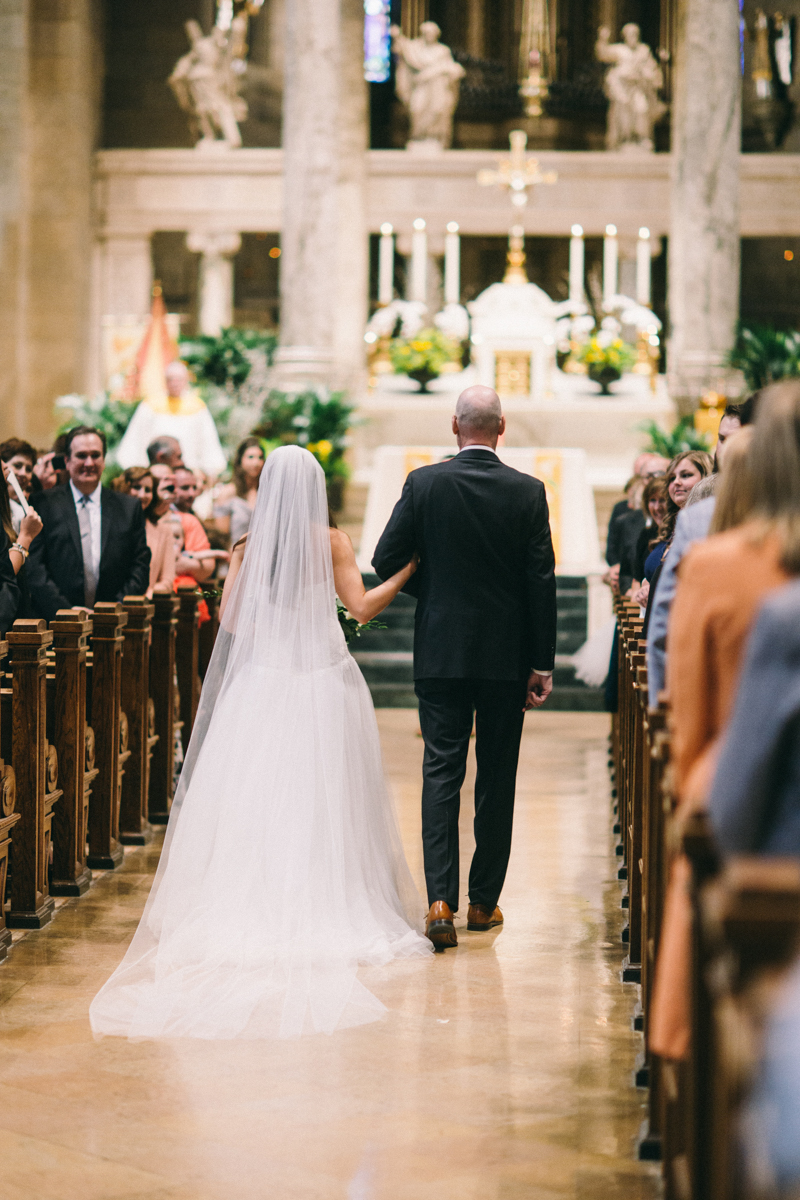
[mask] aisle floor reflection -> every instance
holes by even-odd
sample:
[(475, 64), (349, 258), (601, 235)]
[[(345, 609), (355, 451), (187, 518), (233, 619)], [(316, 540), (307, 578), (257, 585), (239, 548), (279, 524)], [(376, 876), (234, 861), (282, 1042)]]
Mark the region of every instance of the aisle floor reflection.
[[(157, 861), (157, 846), (128, 851), (122, 869), (99, 880), (87, 896), (62, 906), (52, 926), (18, 940), (0, 973), (0, 1192), (5, 1200), (441, 1200), (650, 1200), (660, 1195), (657, 1169), (635, 1161), (634, 1138), (644, 1115), (645, 1094), (633, 1088), (632, 1073), (641, 1038), (630, 1029), (635, 989), (620, 982), (622, 916), (610, 826), (606, 753), (607, 717), (597, 714), (540, 713), (528, 717), (523, 741), (514, 846), (503, 904), (507, 926), (484, 935), (466, 932), (466, 897), (458, 917), (459, 947), (433, 958), (362, 971), (361, 978), (391, 1010), (382, 1023), (288, 1043), (93, 1042), (87, 1021), (88, 1002), (118, 961), (138, 921)], [(420, 884), (419, 784), (422, 749), (415, 712), (385, 709), (379, 715), (384, 751), (412, 869)], [(466, 879), (471, 845), (469, 790), (474, 776), (471, 764), (462, 816), (462, 874)]]

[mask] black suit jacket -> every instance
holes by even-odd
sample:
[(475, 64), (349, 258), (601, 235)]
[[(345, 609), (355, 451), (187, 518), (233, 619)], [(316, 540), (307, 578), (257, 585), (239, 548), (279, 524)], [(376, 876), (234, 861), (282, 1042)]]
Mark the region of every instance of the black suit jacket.
[(466, 450), (445, 463), (419, 468), (409, 474), (402, 494), (372, 558), (375, 571), (384, 580), (402, 568), (417, 552), (421, 563), (404, 590), (418, 598), (415, 629), (414, 678), (470, 678), (508, 680), (526, 679), (531, 669), (552, 670), (555, 654), (556, 612), (555, 565), (544, 486), (540, 481), (504, 465), (496, 455), (483, 450)]
[[(79, 520), (69, 484), (35, 494), (31, 499), (43, 522), (43, 530), (32, 542), (27, 567), (32, 615), (51, 621), (59, 609), (84, 604), (84, 577)], [(143, 511), (139, 499), (103, 488), (101, 498), (101, 556), (96, 601), (120, 601), (127, 595), (143, 595), (149, 584), (150, 553), (147, 543)]]

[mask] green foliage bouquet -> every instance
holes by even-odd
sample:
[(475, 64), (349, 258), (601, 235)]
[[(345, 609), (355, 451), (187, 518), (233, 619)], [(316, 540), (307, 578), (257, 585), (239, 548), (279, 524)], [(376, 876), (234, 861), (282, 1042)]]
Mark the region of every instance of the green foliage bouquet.
[(253, 351), (261, 351), (266, 357), (267, 364), (271, 365), (277, 343), (277, 333), (233, 326), (222, 330), (218, 336), (202, 335), (181, 340), (179, 349), (182, 358), (192, 372), (198, 384), (209, 384), (221, 388), (237, 389), (245, 383), (252, 369)]
[(428, 392), (428, 383), (439, 375), (446, 364), (460, 360), (461, 352), (459, 345), (436, 328), (431, 327), (421, 330), (412, 337), (400, 337), (392, 339), (389, 345), (389, 354), (393, 369), (396, 374), (405, 374), (420, 383), (420, 392)]

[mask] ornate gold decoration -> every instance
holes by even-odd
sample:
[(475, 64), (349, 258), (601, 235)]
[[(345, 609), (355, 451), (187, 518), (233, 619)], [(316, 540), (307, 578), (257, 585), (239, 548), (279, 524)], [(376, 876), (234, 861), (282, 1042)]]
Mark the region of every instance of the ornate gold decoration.
[(531, 356), (530, 351), (514, 351), (496, 350), (495, 355), (495, 389), (499, 395), (528, 395), (530, 391), (530, 378)]

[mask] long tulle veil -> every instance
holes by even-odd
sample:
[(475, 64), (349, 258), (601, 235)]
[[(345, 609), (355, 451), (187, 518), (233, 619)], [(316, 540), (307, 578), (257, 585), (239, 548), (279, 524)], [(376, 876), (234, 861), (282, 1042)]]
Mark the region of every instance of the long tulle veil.
[(332, 1029), (376, 1019), (384, 1008), (356, 979), (357, 966), (430, 951), (429, 942), (419, 937), (422, 905), (405, 862), (393, 809), (385, 788), (375, 717), (366, 686), (349, 654), (337, 619), (324, 474), (310, 452), (292, 445), (270, 453), (264, 468), (242, 565), (228, 598), (171, 813), (157, 875), (141, 921), (123, 962), (93, 1002), (90, 1014), (95, 1033), (133, 1036), (260, 1037)]

